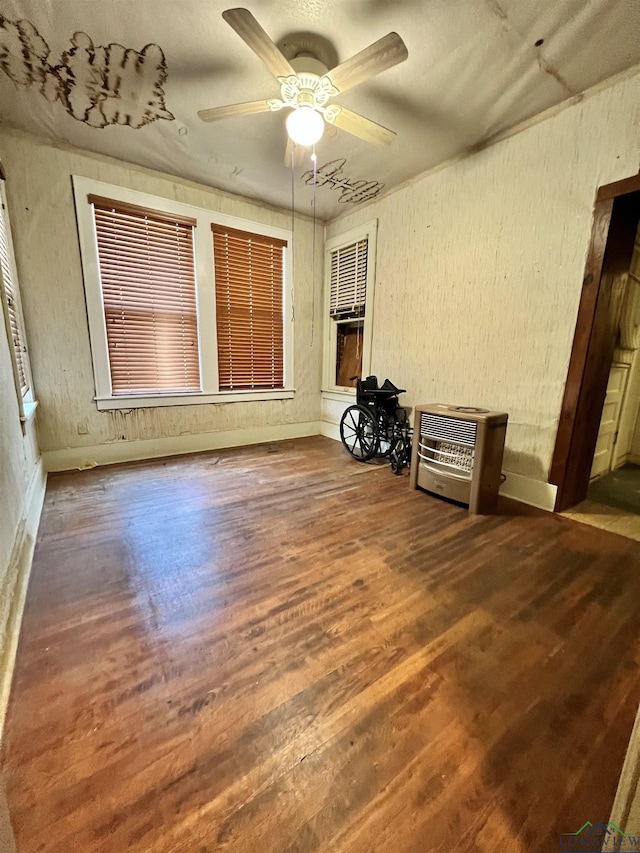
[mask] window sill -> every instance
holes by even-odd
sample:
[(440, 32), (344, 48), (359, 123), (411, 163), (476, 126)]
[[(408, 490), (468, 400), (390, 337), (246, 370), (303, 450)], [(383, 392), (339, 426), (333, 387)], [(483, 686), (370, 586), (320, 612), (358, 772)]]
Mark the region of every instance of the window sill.
[(25, 424), (33, 420), (38, 405), (38, 401), (32, 401), (28, 402), (23, 402), (22, 407), (23, 413), (20, 418), (21, 422)]
[(323, 390), (321, 392), (324, 399), (333, 400), (339, 402), (343, 402), (350, 399), (356, 400), (356, 388), (347, 388), (343, 389), (333, 388), (334, 389)]
[(295, 393), (294, 389), (275, 389), (277, 390), (236, 391), (210, 393), (144, 396), (96, 397), (95, 401), (99, 411), (104, 411), (120, 409), (147, 408), (209, 404), (220, 404), (238, 402), (252, 402), (293, 399)]

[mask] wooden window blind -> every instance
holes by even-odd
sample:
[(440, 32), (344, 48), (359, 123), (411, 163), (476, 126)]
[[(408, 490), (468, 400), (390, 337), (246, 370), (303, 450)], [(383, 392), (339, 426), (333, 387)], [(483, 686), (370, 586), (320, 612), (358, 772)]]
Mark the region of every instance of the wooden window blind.
[(285, 241), (249, 232), (213, 225), (214, 260), (219, 381), (219, 390), (281, 388), (284, 384), (283, 349), (283, 270)]
[(365, 313), (368, 251), (368, 239), (364, 238), (349, 245), (337, 248), (331, 252), (330, 285), (330, 317), (353, 316), (361, 316)]
[(90, 195), (94, 211), (112, 390), (113, 395), (197, 392), (201, 390), (194, 250), (194, 232), (196, 220)]
[(17, 287), (9, 244), (9, 235), (5, 220), (6, 211), (3, 204), (0, 214), (0, 266), (2, 273), (2, 280), (8, 313), (9, 331), (14, 350), (18, 381), (21, 395), (25, 396), (29, 390), (29, 382), (26, 364), (26, 347), (17, 298)]

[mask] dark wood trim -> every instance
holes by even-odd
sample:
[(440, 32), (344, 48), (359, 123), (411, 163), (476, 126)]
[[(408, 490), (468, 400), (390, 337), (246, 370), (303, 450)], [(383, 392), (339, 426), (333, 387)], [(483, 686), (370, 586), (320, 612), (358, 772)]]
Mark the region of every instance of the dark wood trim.
[(640, 172), (638, 175), (608, 184), (599, 188), (597, 195), (598, 201), (608, 199), (613, 199), (632, 192), (640, 191)]
[(605, 200), (596, 203), (590, 246), (588, 254), (572, 349), (557, 434), (555, 448), (550, 471), (549, 481), (562, 489), (576, 421), (578, 402), (583, 382), (587, 356), (594, 321), (604, 256), (613, 207), (613, 200)]
[[(612, 303), (613, 284), (617, 275), (628, 270), (640, 214), (640, 175), (602, 188), (597, 195), (592, 234), (583, 283), (583, 287), (549, 480), (558, 486), (555, 510), (560, 511), (578, 503), (586, 497), (590, 471), (616, 338), (615, 307)], [(613, 195), (613, 186), (618, 191)]]

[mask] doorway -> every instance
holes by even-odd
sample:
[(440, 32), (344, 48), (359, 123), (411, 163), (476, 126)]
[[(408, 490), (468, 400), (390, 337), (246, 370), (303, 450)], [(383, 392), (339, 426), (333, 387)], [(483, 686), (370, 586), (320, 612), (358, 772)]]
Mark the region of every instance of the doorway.
[(631, 492), (635, 491), (633, 474), (637, 474), (640, 489), (640, 455), (635, 456), (635, 434), (640, 406), (640, 343), (638, 339), (640, 320), (640, 279), (636, 282), (631, 278), (640, 276), (640, 248), (638, 237), (640, 218), (640, 175), (600, 188), (597, 195), (592, 235), (553, 459), (549, 480), (558, 486), (555, 510), (562, 511), (574, 507), (593, 493), (610, 500), (614, 499), (617, 485)]

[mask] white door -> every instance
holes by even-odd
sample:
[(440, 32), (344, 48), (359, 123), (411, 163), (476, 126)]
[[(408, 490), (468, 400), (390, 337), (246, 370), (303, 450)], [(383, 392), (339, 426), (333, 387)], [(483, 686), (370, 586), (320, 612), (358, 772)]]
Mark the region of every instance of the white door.
[(617, 434), (623, 398), (629, 371), (629, 365), (623, 364), (614, 364), (611, 369), (608, 382), (607, 389), (590, 476), (592, 480), (607, 473), (611, 470), (612, 456)]

